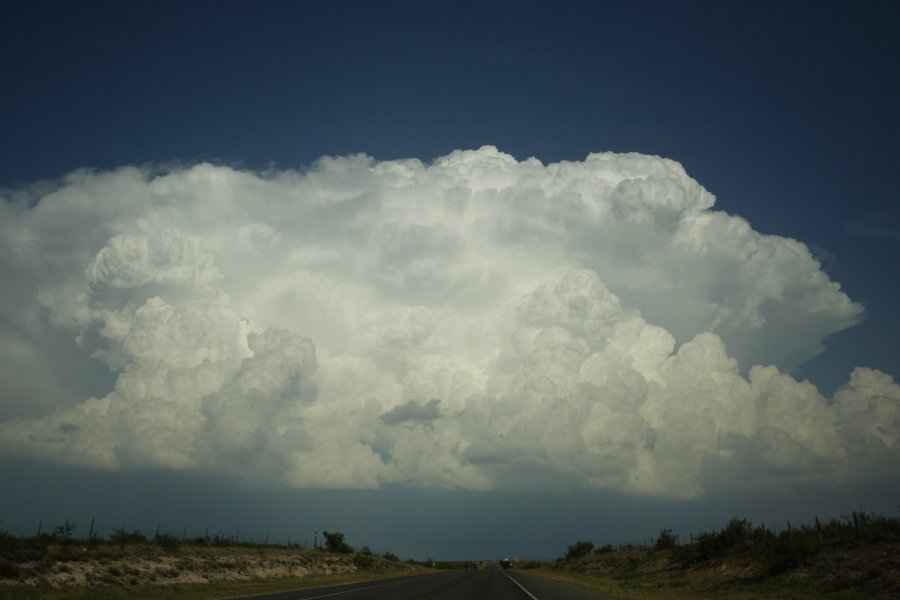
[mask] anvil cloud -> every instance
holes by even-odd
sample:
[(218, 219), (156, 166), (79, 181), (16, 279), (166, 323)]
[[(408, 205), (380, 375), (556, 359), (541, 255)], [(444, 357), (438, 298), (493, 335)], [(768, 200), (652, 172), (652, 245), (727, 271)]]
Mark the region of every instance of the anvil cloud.
[[(823, 339), (860, 321), (863, 312), (821, 268), (804, 243), (755, 231), (744, 219), (714, 210), (714, 197), (672, 160), (636, 154), (593, 153), (582, 162), (519, 161), (491, 147), (451, 153), (428, 164), (415, 160), (380, 162), (364, 155), (324, 158), (306, 169), (256, 173), (208, 163), (166, 170), (128, 167), (108, 172), (76, 171), (59, 182), (5, 191), (0, 216), (0, 265), (7, 290), (0, 305), (3, 396), (0, 453), (104, 469), (166, 468), (210, 470), (265, 484), (326, 488), (373, 488), (394, 485), (475, 489), (601, 488), (668, 497), (696, 497), (724, 483), (761, 486), (811, 480), (836, 483), (884, 477), (900, 460), (900, 389), (888, 374), (860, 366), (832, 399), (788, 373), (823, 349)], [(74, 366), (105, 364), (113, 378)]]

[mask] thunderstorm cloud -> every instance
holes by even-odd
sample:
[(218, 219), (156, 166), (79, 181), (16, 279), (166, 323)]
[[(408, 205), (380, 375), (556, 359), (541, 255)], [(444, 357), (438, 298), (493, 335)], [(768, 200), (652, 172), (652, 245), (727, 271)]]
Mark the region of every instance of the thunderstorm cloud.
[(860, 321), (863, 312), (824, 271), (804, 243), (755, 231), (744, 219), (714, 210), (714, 198), (675, 161), (636, 154), (594, 153), (581, 162), (518, 161), (489, 146), (423, 162), (414, 159), (380, 162), (364, 155), (324, 158), (304, 170), (249, 171), (207, 164), (164, 170), (128, 167), (108, 172), (76, 171), (60, 181), (0, 191), (0, 268), (5, 290), (0, 301), (0, 454), (103, 469), (159, 468), (209, 471), (293, 487), (372, 488), (394, 485), (472, 489), (540, 489), (548, 484), (672, 497), (695, 497), (727, 482), (763, 486), (810, 480), (837, 484), (883, 478), (900, 463), (900, 389), (888, 374), (860, 366), (831, 399), (788, 373), (821, 351), (825, 338)]

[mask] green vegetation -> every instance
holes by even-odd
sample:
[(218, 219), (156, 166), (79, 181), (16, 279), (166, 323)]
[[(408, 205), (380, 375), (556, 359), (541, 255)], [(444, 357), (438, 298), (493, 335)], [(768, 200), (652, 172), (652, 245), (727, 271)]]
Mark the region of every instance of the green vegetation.
[(323, 533), (325, 540), (325, 547), (328, 551), (337, 553), (350, 554), (354, 552), (353, 548), (344, 541), (345, 537), (345, 534), (338, 532), (332, 532), (324, 531)]
[[(676, 547), (678, 543), (678, 538), (673, 534), (671, 529), (662, 529), (656, 540), (654, 547), (658, 550), (667, 550)], [(613, 547), (609, 546), (609, 550), (611, 551)]]
[(779, 533), (763, 525), (755, 526), (746, 519), (732, 519), (722, 529), (692, 534), (690, 544), (679, 544), (680, 538), (670, 529), (662, 529), (654, 542), (639, 546), (620, 546), (617, 551), (609, 544), (595, 550), (590, 541), (579, 541), (567, 548), (566, 555), (551, 566), (534, 570), (536, 574), (625, 599), (736, 598), (900, 598), (900, 519), (853, 511), (850, 515), (823, 523), (816, 517), (812, 524), (790, 525)]
[(76, 524), (68, 522), (50, 531), (31, 536), (19, 536), (0, 530), (0, 598), (84, 599), (155, 598), (209, 598), (251, 594), (374, 579), (417, 572), (419, 568), (400, 562), (390, 551), (379, 557), (366, 546), (356, 553), (344, 540), (345, 534), (325, 532), (325, 548), (310, 551), (297, 544), (286, 546), (245, 541), (219, 535), (190, 538), (157, 532), (152, 539), (137, 531), (117, 530), (106, 539), (90, 530), (82, 539), (75, 537)]
[(594, 547), (593, 543), (589, 541), (577, 541), (575, 544), (568, 546), (566, 557), (568, 559), (575, 559), (590, 555)]
[[(841, 520), (833, 519), (823, 525), (816, 517), (813, 525), (802, 525), (797, 528), (791, 526), (777, 534), (772, 530), (763, 525), (755, 527), (745, 519), (733, 519), (722, 529), (716, 532), (703, 532), (694, 536), (695, 544), (677, 547), (669, 540), (668, 548), (676, 548), (676, 557), (688, 564), (749, 552), (764, 567), (767, 574), (773, 575), (803, 566), (827, 548), (842, 547), (855, 547), (886, 542), (900, 542), (900, 520), (861, 512), (853, 512), (850, 517), (845, 517)], [(664, 530), (660, 534), (668, 532), (671, 539), (671, 530)], [(656, 548), (660, 547), (659, 537)]]

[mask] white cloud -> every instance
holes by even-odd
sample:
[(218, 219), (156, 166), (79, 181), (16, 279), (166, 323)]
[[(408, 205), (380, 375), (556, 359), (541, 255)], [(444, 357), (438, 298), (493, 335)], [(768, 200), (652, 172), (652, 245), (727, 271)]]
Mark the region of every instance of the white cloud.
[[(101, 468), (155, 467), (212, 469), (244, 478), (304, 487), (368, 488), (397, 484), (484, 489), (526, 488), (557, 484), (690, 498), (724, 481), (763, 482), (779, 477), (842, 480), (882, 476), (900, 458), (900, 389), (887, 374), (860, 368), (832, 400), (784, 373), (821, 350), (824, 338), (859, 321), (862, 313), (799, 241), (756, 233), (745, 220), (713, 210), (714, 198), (673, 161), (641, 155), (592, 154), (584, 161), (543, 165), (535, 159), (520, 162), (487, 146), (477, 151), (457, 151), (428, 165), (416, 160), (379, 162), (362, 155), (322, 159), (308, 170), (258, 174), (205, 164), (157, 175), (130, 167), (107, 173), (75, 172), (50, 190), (10, 193), (0, 208), (0, 270), (16, 291), (0, 301), (2, 355), (29, 375), (4, 384), (3, 397), (54, 397), (34, 418), (9, 418), (24, 411), (9, 411), (0, 426), (0, 452)], [(113, 388), (89, 399), (64, 394), (67, 354), (51, 350), (62, 332), (72, 340), (72, 351), (105, 363), (117, 377)]]

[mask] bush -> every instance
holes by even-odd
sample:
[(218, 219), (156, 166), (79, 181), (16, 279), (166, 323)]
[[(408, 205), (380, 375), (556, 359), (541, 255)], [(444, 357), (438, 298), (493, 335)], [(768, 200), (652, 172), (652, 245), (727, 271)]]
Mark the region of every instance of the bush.
[(136, 530), (129, 533), (126, 533), (124, 529), (117, 530), (111, 537), (110, 542), (121, 545), (143, 543), (147, 541), (145, 536)]
[(749, 520), (733, 518), (723, 530), (719, 534), (721, 546), (726, 549), (736, 548), (745, 545), (751, 537), (752, 531), (752, 526)]
[(353, 553), (353, 548), (344, 542), (345, 534), (338, 532), (332, 532), (324, 531), (323, 533), (325, 540), (325, 548), (331, 552), (348, 554)]
[(9, 579), (17, 579), (20, 575), (20, 571), (19, 566), (11, 561), (4, 559), (0, 559), (0, 578)]
[(695, 548), (693, 552), (694, 557), (699, 560), (707, 560), (713, 558), (720, 557), (732, 552), (743, 549), (756, 536), (762, 535), (759, 529), (754, 530), (751, 523), (745, 519), (735, 519), (730, 520), (727, 526), (718, 532), (703, 532), (695, 535)]
[(398, 556), (390, 552), (386, 551), (382, 556), (384, 559), (395, 562), (399, 562), (399, 560)]
[(65, 524), (56, 527), (50, 537), (55, 541), (62, 544), (68, 544), (73, 543), (72, 534), (78, 525), (74, 522), (65, 521)]
[(655, 549), (660, 550), (665, 550), (673, 548), (677, 545), (677, 537), (673, 534), (671, 529), (662, 529), (657, 538), (655, 544)]
[(566, 559), (576, 559), (585, 556), (590, 555), (594, 547), (593, 543), (589, 541), (577, 541), (576, 543), (567, 547)]
[(361, 569), (368, 569), (373, 567), (375, 560), (371, 554), (356, 554), (353, 559), (354, 564)]
[(754, 553), (770, 574), (777, 574), (801, 566), (809, 559), (821, 551), (822, 545), (816, 537), (806, 532), (783, 532), (777, 539), (773, 536), (765, 542), (755, 545)]
[(23, 545), (21, 539), (5, 531), (0, 530), (0, 552), (9, 552), (17, 550)]
[(173, 551), (178, 549), (181, 543), (179, 539), (170, 534), (163, 533), (156, 536), (154, 544), (167, 551)]
[(613, 546), (609, 544), (605, 544), (605, 545), (598, 548), (593, 553), (600, 555), (605, 554), (612, 553), (614, 550)]

